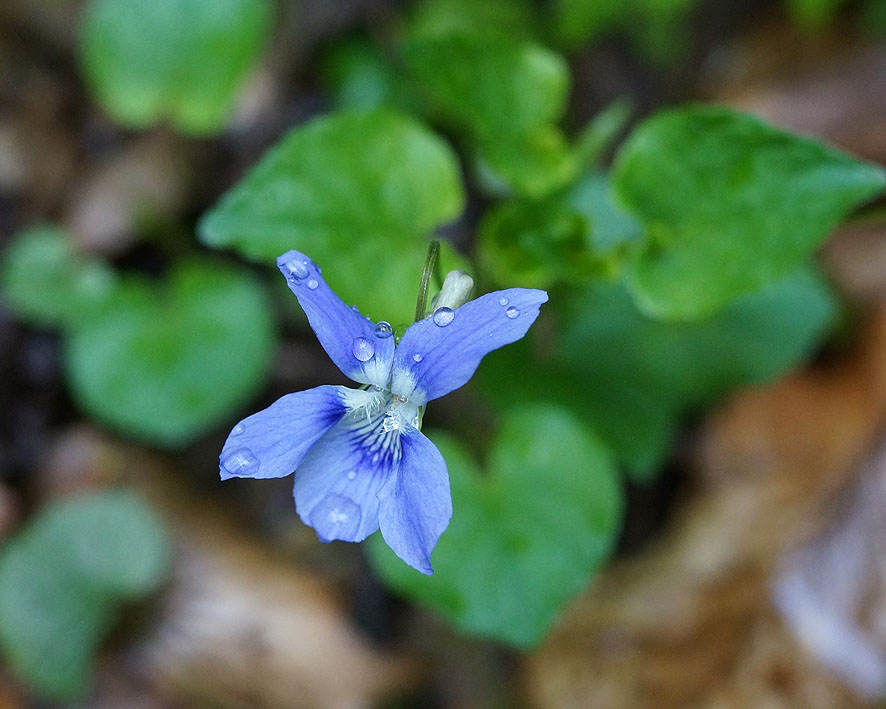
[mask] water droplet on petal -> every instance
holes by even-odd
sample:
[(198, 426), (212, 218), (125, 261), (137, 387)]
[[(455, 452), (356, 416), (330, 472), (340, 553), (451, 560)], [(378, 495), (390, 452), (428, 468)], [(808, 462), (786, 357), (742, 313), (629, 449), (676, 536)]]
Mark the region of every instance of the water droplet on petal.
[(233, 436), (238, 436), (242, 435), (245, 431), (245, 427), (241, 422), (232, 429), (231, 434)]
[(352, 500), (342, 495), (330, 493), (314, 507), (310, 514), (310, 523), (314, 528), (321, 540), (327, 542), (338, 539), (346, 541), (353, 541), (359, 529), (361, 514), (360, 507)]
[(432, 319), (435, 324), (440, 327), (448, 326), (454, 320), (454, 311), (448, 307), (444, 306), (437, 309), (433, 314)]
[(510, 306), (505, 312), (507, 317), (510, 319), (515, 319), (520, 315), (520, 311), (516, 307)]
[(221, 461), (221, 466), (229, 475), (240, 477), (254, 475), (260, 467), (260, 462), (250, 449), (246, 448), (239, 448), (227, 454)]
[(351, 470), (353, 471), (348, 472), (347, 476), (348, 480), (353, 480), (355, 479), (357, 474), (356, 471)]
[(509, 301), (507, 297), (501, 297), (499, 300), (499, 304), (502, 306), (506, 306), (507, 305)]
[(306, 282), (306, 287), (307, 285), (308, 289), (313, 290), (317, 289), (317, 288), (319, 284), (317, 280), (315, 279), (311, 279)]
[(303, 279), (309, 277), (309, 271), (306, 261), (287, 261), (284, 265), (288, 272), (287, 278), (291, 283), (298, 284), (302, 278)]
[(412, 358), (414, 362), (418, 363), (422, 361), (424, 357), (419, 353), (415, 353)]
[(384, 321), (380, 321), (375, 327), (375, 336), (381, 339), (385, 339), (392, 336), (393, 332), (393, 329), (389, 322)]
[(408, 403), (408, 397), (401, 395), (397, 395), (397, 401), (400, 403)]
[(350, 308), (353, 311), (357, 313), (359, 313), (359, 309), (358, 306), (354, 305), (351, 305)]
[(353, 354), (356, 359), (362, 362), (367, 362), (374, 356), (375, 352), (374, 345), (367, 339), (363, 337), (358, 337), (353, 340), (352, 347)]

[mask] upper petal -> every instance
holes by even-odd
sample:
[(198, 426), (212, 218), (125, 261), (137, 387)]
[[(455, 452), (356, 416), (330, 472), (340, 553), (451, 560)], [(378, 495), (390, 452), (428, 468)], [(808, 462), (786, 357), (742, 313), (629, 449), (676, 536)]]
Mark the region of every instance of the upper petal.
[(443, 457), (435, 445), (417, 429), (408, 427), (400, 437), (402, 454), (398, 470), (379, 494), (380, 500), (379, 519), (381, 531), (385, 541), (398, 556), (411, 566), (426, 574), (433, 574), (430, 557), (437, 540), (448, 525), (452, 512), (448, 471)]
[(220, 454), (220, 472), (222, 480), (234, 477), (267, 478), (283, 477), (293, 472), (313, 445), (344, 416), (346, 409), (343, 397), (346, 388), (326, 385), (284, 396), (265, 409), (242, 420), (230, 433)]
[(277, 266), (286, 278), (290, 288), (296, 296), (321, 344), (332, 360), (347, 377), (361, 383), (387, 387), (395, 345), (390, 327), (378, 327), (354, 308), (347, 306), (326, 283), (315, 263), (302, 253), (292, 250), (277, 258)]
[(522, 338), (536, 318), (540, 307), (549, 298), (543, 290), (514, 288), (487, 294), (469, 302), (454, 311), (444, 312), (442, 318), (439, 310), (432, 316), (411, 325), (404, 334), (395, 352), (392, 374), (391, 391), (420, 403), (442, 396), (460, 387), (468, 381), (485, 355), (498, 348)]
[(380, 412), (370, 416), (349, 413), (315, 445), (304, 459), (296, 473), (293, 490), (297, 510), (304, 523), (313, 527), (322, 541), (342, 540), (347, 541), (361, 541), (378, 528), (378, 494), (400, 462), (400, 432), (396, 430), (385, 431), (385, 412)]

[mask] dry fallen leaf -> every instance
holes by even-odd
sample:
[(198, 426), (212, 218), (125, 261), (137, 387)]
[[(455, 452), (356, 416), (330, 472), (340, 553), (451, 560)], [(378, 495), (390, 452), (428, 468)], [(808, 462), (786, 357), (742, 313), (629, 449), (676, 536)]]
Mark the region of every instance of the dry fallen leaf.
[(545, 644), (525, 661), (525, 680), (533, 705), (543, 707), (719, 707), (750, 706), (843, 707), (866, 706), (866, 702), (803, 649), (773, 607), (770, 588), (781, 556), (819, 527), (823, 511), (857, 472), (860, 458), (876, 439), (886, 412), (886, 311), (880, 309), (871, 318), (855, 349), (830, 363), (798, 373), (768, 387), (739, 394), (717, 411), (703, 430), (696, 453), (694, 479), (674, 522), (656, 545), (633, 558), (615, 563), (598, 577), (592, 587), (571, 606)]

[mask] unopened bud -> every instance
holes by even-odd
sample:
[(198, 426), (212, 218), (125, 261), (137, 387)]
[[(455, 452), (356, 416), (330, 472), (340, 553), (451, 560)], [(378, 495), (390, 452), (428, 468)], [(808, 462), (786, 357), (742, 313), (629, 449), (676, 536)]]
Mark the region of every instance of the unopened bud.
[(470, 298), (474, 283), (473, 279), (466, 272), (459, 270), (453, 270), (446, 275), (441, 289), (432, 299), (430, 311), (433, 312), (442, 307), (447, 307), (454, 310), (467, 302)]

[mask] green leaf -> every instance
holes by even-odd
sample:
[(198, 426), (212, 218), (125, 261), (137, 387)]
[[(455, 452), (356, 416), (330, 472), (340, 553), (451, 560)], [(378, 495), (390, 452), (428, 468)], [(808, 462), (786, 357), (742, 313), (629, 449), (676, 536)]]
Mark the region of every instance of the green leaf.
[(599, 162), (603, 153), (613, 145), (616, 140), (623, 132), (634, 110), (633, 105), (628, 100), (619, 99), (611, 102), (590, 119), (580, 133), (576, 141), (576, 154), (580, 165), (586, 167), (593, 167)]
[(618, 25), (626, 13), (637, 11), (624, 0), (553, 0), (551, 14), (552, 31), (558, 42), (571, 48), (588, 43), (600, 35)]
[(571, 148), (562, 132), (556, 126), (540, 126), (526, 133), (509, 135), (503, 133), (479, 142), (481, 153), (490, 169), (505, 180), (514, 192), (532, 198), (541, 198), (566, 185), (575, 177), (579, 163), (578, 156)]
[(622, 251), (630, 244), (636, 242), (641, 232), (639, 224), (613, 201), (608, 176), (598, 172), (590, 172), (567, 189), (542, 200), (518, 198), (505, 201), (485, 213), (479, 227), (478, 258), (484, 269), (496, 283), (503, 285), (518, 283), (525, 287), (548, 287), (558, 282), (584, 283), (590, 275), (616, 271)]
[(201, 239), (214, 247), (231, 246), (248, 258), (268, 263), (289, 249), (300, 249), (325, 268), (327, 280), (340, 296), (374, 318), (403, 323), (411, 320), (417, 286), (431, 230), (461, 213), (464, 200), (456, 157), (442, 140), (413, 120), (395, 112), (381, 110), (363, 113), (343, 113), (313, 121), (291, 132), (204, 217), (200, 226)]
[(474, 34), (486, 36), (494, 35), (522, 39), (532, 39), (536, 33), (537, 23), (535, 8), (525, 0), (486, 0), (479, 2), (472, 0), (426, 0), (417, 4), (408, 16), (409, 34), (441, 35), (446, 34)]
[(829, 21), (833, 19), (842, 6), (846, 4), (846, 0), (787, 0), (786, 5), (794, 19), (808, 28), (824, 28)]
[(141, 596), (153, 590), (164, 576), (169, 566), (170, 548), (166, 531), (160, 519), (136, 494), (122, 489), (84, 495), (45, 509), (32, 531), (42, 549), (63, 548), (68, 576), (106, 595), (124, 597)]
[(554, 125), (564, 115), (569, 87), (569, 69), (561, 56), (539, 45), (490, 31), (486, 32), (455, 32), (447, 34), (413, 34), (403, 44), (404, 62), (430, 98), (430, 102), (444, 118), (469, 132), (489, 166), (517, 190), (533, 196), (540, 196), (568, 182), (575, 174), (578, 163), (559, 129)]
[[(641, 315), (623, 287), (598, 282), (563, 305), (563, 330), (558, 349), (560, 364), (582, 381), (582, 388), (588, 392), (587, 412), (599, 430), (638, 469), (637, 463), (656, 462), (635, 449), (633, 411), (642, 406), (661, 413), (659, 434), (646, 439), (658, 453), (675, 425), (667, 419), (711, 401), (734, 387), (770, 380), (804, 359), (823, 337), (836, 316), (835, 302), (822, 278), (811, 271), (799, 271), (759, 292), (741, 296), (715, 317), (695, 323), (667, 323)], [(649, 412), (641, 415), (649, 421)]]
[(197, 134), (212, 133), (224, 128), (239, 87), (256, 62), (270, 31), (272, 5), (266, 0), (92, 0), (85, 8), (80, 51), (83, 68), (90, 88), (111, 116), (125, 127), (141, 128), (168, 119), (183, 132)]
[(19, 232), (5, 254), (0, 275), (0, 288), (13, 313), (20, 319), (39, 326), (69, 326), (85, 318), (104, 301), (115, 285), (115, 275), (104, 263), (78, 255), (63, 230), (52, 226), (38, 226)]
[(145, 282), (134, 279), (124, 282), (101, 311), (72, 331), (66, 341), (66, 361), (69, 383), (78, 402), (84, 409), (125, 433), (170, 447), (187, 443), (229, 416), (260, 384), (268, 366), (273, 347), (273, 330), (264, 289), (249, 273), (230, 267), (196, 261), (180, 263), (169, 275), (167, 283), (158, 289)]
[(561, 200), (551, 200), (540, 203), (521, 199), (512, 199), (486, 212), (480, 224), (477, 248), (478, 259), (484, 273), (501, 285), (518, 283), (523, 287), (546, 288), (561, 280), (581, 281), (593, 272), (593, 260), (588, 248), (589, 224), (584, 216), (566, 207)]
[(121, 491), (108, 491), (88, 494), (48, 506), (0, 552), (0, 645), (15, 670), (42, 694), (65, 699), (83, 691), (88, 681), (91, 659), (122, 601), (151, 592), (163, 580), (169, 569), (170, 543), (160, 519), (134, 494)]
[(340, 109), (367, 110), (387, 106), (411, 112), (418, 109), (417, 100), (393, 63), (376, 44), (364, 37), (346, 39), (334, 45), (324, 55), (324, 73), (326, 81), (334, 95), (336, 104)]
[[(484, 390), (496, 408), (544, 398), (566, 404), (598, 432), (634, 476), (643, 479), (653, 476), (666, 455), (682, 416), (738, 387), (765, 382), (778, 376), (807, 358), (831, 328), (838, 312), (834, 297), (819, 273), (802, 269), (756, 293), (742, 295), (714, 317), (686, 324), (656, 320), (640, 313), (624, 285), (599, 280), (579, 291), (560, 297), (560, 328), (553, 341), (548, 334), (540, 350), (549, 353), (545, 359), (533, 358), (531, 343), (518, 343), (488, 356), (477, 373)], [(510, 373), (519, 369), (534, 372), (515, 387)]]
[(638, 127), (619, 152), (612, 177), (617, 195), (644, 225), (648, 243), (632, 266), (630, 287), (644, 310), (666, 318), (693, 319), (714, 313), (735, 297), (779, 279), (800, 266), (850, 209), (881, 191), (886, 180), (883, 169), (860, 162), (814, 141), (785, 133), (750, 117), (721, 108), (696, 106), (661, 112)]
[(430, 607), (464, 630), (528, 648), (540, 641), (568, 600), (586, 585), (591, 575), (610, 554), (619, 528), (622, 508), (621, 491), (609, 453), (572, 415), (561, 409), (533, 405), (508, 414), (490, 450), (488, 467), (482, 474), (454, 438), (434, 436), (446, 459), (451, 479), (454, 513), (449, 529), (443, 534), (433, 554), (434, 576), (425, 576), (413, 570), (393, 555), (378, 534), (370, 542), (371, 556), (378, 572), (391, 587)]
[(405, 42), (403, 52), (408, 66), (423, 82), (444, 112), (469, 127), (481, 136), (489, 136), (501, 131), (513, 135), (559, 120), (565, 111), (569, 80), (568, 66), (560, 56), (540, 46), (503, 37), (466, 34), (414, 36)]
[(602, 35), (615, 32), (626, 35), (643, 55), (657, 64), (672, 58), (674, 54), (687, 46), (685, 27), (691, 10), (699, 0), (553, 0), (550, 16), (552, 33), (556, 42), (573, 49), (596, 40)]

